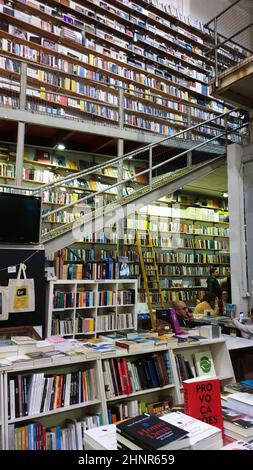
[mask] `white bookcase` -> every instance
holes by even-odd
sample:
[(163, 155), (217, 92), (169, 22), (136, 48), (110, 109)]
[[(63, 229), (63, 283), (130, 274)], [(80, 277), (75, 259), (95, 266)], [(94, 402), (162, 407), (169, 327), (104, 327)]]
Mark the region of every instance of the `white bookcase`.
[[(91, 415), (99, 415), (103, 425), (108, 424), (108, 409), (119, 404), (127, 405), (132, 401), (151, 403), (171, 398), (173, 406), (183, 402), (182, 389), (175, 359), (176, 354), (191, 354), (207, 350), (211, 353), (216, 374), (221, 381), (221, 387), (235, 380), (229, 353), (224, 339), (215, 339), (196, 345), (161, 346), (146, 350), (142, 352), (128, 353), (123, 349), (104, 357), (86, 359), (84, 355), (69, 356), (55, 360), (49, 358), (45, 364), (39, 364), (39, 360), (25, 362), (8, 367), (0, 374), (1, 396), (1, 417), (3, 449), (9, 449), (17, 428), (21, 427), (23, 431), (18, 430), (17, 433), (20, 437), (20, 445), (24, 444), (25, 436), (28, 432), (28, 424), (36, 422), (41, 424), (47, 429), (58, 426), (65, 428), (68, 422), (74, 423), (82, 421)], [(10, 411), (11, 402), (15, 401), (15, 396), (11, 394), (10, 379), (15, 381), (15, 377), (32, 376), (36, 374), (44, 374), (44, 378), (59, 375), (74, 374), (86, 371), (93, 368), (93, 376), (96, 382), (96, 397), (73, 404), (64, 405), (65, 399), (57, 407), (41, 412), (36, 412), (36, 404), (32, 414), (13, 418)], [(104, 362), (113, 359), (117, 360), (136, 361), (148, 359), (147, 355), (153, 358), (156, 353), (168, 353), (170, 368), (170, 383), (162, 387), (150, 387), (133, 393), (123, 394), (108, 398), (106, 391), (105, 369)], [(21, 401), (24, 400), (23, 378), (18, 382), (18, 394), (22, 393)], [(39, 385), (35, 387), (37, 397), (39, 394)], [(62, 390), (60, 397), (64, 394), (66, 389)], [(59, 390), (54, 383), (53, 389)]]
[(49, 281), (47, 292), (47, 309), (46, 332), (47, 337), (57, 334), (66, 337), (78, 337), (84, 335), (96, 336), (98, 333), (120, 330), (137, 329), (137, 315), (136, 311), (137, 299), (137, 280), (120, 279), (118, 280), (69, 280)]

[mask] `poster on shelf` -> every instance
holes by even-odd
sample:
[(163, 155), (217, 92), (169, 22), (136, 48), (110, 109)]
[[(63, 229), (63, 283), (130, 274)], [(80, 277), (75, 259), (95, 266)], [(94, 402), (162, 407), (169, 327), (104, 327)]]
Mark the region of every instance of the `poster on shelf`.
[[(35, 311), (35, 298), (34, 279), (27, 279), (26, 274), (26, 265), (21, 262), (19, 269), (17, 279), (9, 279), (9, 285), (8, 283), (9, 293), (9, 312), (12, 313), (32, 312)], [(23, 279), (21, 277), (23, 273)]]

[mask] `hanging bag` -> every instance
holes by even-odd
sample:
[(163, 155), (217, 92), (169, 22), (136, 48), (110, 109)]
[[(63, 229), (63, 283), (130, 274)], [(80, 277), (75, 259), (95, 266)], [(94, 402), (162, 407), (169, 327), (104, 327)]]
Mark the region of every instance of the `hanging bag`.
[[(19, 269), (17, 279), (9, 279), (9, 313), (27, 312), (31, 312), (35, 310), (35, 300), (34, 283), (34, 279), (26, 279), (26, 265), (21, 262)], [(23, 278), (20, 277), (23, 272)]]
[(0, 285), (0, 321), (3, 321), (8, 320), (9, 316), (9, 304), (8, 287), (1, 287)]

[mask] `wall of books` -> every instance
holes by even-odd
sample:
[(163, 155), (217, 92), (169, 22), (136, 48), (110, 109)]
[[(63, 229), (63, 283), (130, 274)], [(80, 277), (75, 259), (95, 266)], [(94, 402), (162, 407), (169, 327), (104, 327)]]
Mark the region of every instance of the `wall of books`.
[[(17, 0), (11, 4), (6, 0), (0, 0), (0, 25), (1, 33), (0, 46), (1, 58), (0, 105), (15, 108), (20, 106), (19, 85), (21, 64), (15, 59), (24, 59), (27, 64), (27, 109), (32, 112), (45, 113), (61, 117), (96, 118), (106, 123), (117, 123), (119, 119), (119, 88), (124, 88), (124, 126), (166, 135), (171, 135), (189, 126), (213, 117), (224, 111), (224, 104), (208, 96), (208, 82), (214, 66), (213, 60), (205, 57), (204, 52), (213, 39), (200, 23), (194, 24), (189, 19), (179, 17), (178, 13), (167, 5), (139, 0), (134, 3), (121, 0), (75, 2), (70, 0), (63, 1), (51, 0), (46, 5), (36, 0)], [(208, 136), (215, 136), (225, 123), (222, 119), (216, 122), (216, 129), (204, 125), (191, 135), (194, 140), (202, 140)], [(234, 64), (234, 51), (228, 48), (220, 53), (220, 64)], [(236, 54), (245, 57), (243, 49), (236, 48)]]

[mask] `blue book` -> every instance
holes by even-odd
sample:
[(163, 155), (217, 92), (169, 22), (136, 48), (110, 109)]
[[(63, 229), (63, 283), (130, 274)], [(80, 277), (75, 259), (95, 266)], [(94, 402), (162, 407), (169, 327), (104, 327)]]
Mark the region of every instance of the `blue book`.
[(242, 380), (244, 381), (240, 381), (240, 383), (249, 387), (253, 388), (253, 380)]

